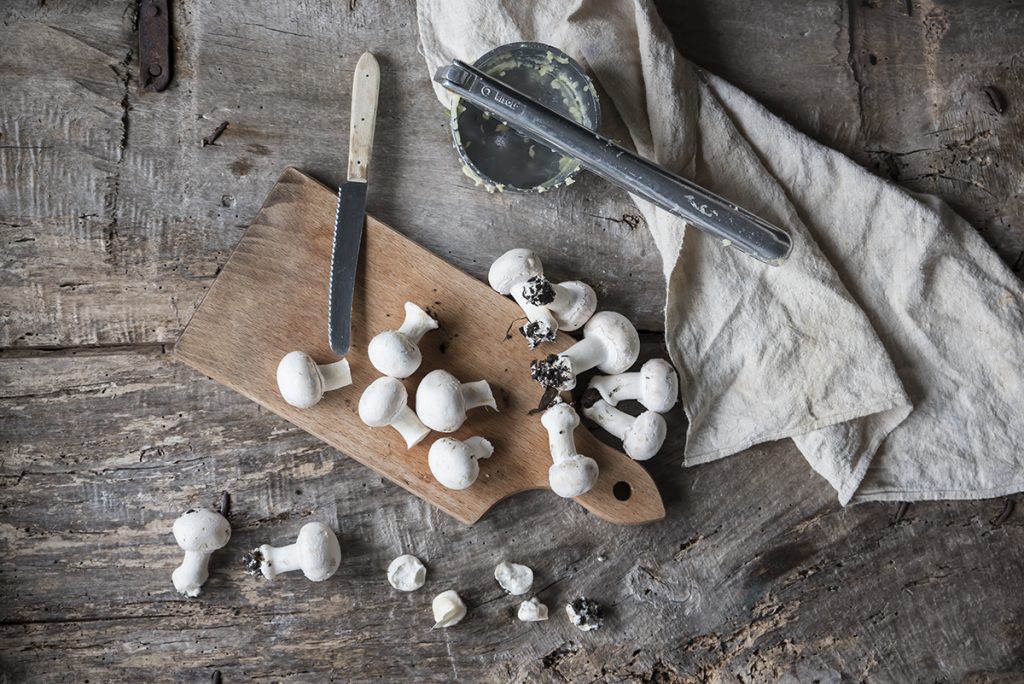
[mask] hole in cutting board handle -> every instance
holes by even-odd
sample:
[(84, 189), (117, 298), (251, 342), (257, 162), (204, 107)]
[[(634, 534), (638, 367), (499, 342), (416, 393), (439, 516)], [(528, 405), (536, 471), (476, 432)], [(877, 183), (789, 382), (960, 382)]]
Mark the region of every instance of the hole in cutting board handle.
[(632, 493), (632, 489), (629, 483), (624, 481), (618, 481), (613, 487), (612, 493), (617, 500), (622, 501), (626, 501), (630, 499)]

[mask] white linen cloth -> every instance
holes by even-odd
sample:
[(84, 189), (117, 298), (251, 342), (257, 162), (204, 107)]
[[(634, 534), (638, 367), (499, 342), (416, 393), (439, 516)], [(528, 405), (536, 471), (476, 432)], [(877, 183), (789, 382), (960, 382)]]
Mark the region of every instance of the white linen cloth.
[[(838, 491), (840, 501), (987, 498), (1024, 490), (1024, 383), (1024, 294), (1019, 280), (963, 219), (936, 199), (915, 196), (859, 167), (845, 156), (800, 134), (744, 93), (682, 58), (649, 0), (417, 0), (418, 26), (429, 75), (455, 57), (471, 62), (497, 45), (526, 39), (559, 47), (586, 66), (625, 127), (613, 133), (642, 154), (784, 227), (795, 239), (792, 256), (775, 269), (722, 245), (668, 213), (634, 197), (661, 253), (667, 285), (666, 339), (671, 358), (681, 374), (682, 404), (690, 422), (683, 464), (699, 464), (734, 454), (761, 442), (791, 437), (812, 467)], [(449, 95), (435, 84), (438, 99), (448, 107)]]

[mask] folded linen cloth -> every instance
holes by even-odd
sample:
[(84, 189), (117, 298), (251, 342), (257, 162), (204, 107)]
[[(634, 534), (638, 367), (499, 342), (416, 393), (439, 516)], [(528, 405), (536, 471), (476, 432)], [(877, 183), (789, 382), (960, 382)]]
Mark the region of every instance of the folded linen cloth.
[[(1024, 292), (1018, 279), (964, 220), (934, 198), (915, 196), (867, 172), (846, 157), (800, 134), (738, 89), (682, 59), (649, 0), (417, 0), (419, 33), (429, 74), (455, 57), (471, 62), (497, 45), (529, 39), (557, 46), (587, 66), (624, 127), (613, 134), (648, 157), (786, 228), (794, 238), (793, 254), (782, 267), (771, 268), (717, 242), (664, 211), (634, 196), (661, 254), (667, 285), (665, 328), (669, 354), (682, 376), (682, 405), (690, 421), (683, 464), (699, 464), (734, 454), (758, 443), (790, 436), (812, 467), (838, 491), (840, 501), (990, 498), (1024, 490), (1024, 385), (1020, 378), (1024, 363)], [(448, 93), (435, 85), (439, 100), (448, 107)]]

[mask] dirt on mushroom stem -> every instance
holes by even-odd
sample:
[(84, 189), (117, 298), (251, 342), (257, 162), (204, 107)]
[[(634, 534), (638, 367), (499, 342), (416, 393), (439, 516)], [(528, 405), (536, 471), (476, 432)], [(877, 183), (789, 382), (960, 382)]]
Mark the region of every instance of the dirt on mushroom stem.
[(545, 388), (559, 388), (572, 379), (571, 363), (552, 353), (542, 360), (535, 360), (531, 362), (531, 377)]
[(261, 573), (261, 566), (263, 562), (263, 557), (259, 549), (256, 549), (251, 552), (244, 554), (242, 558), (243, 565), (246, 573), (255, 576)]
[(550, 282), (543, 276), (533, 276), (527, 280), (523, 287), (521, 294), (524, 299), (530, 304), (534, 306), (547, 306), (554, 302), (556, 296), (554, 288)]

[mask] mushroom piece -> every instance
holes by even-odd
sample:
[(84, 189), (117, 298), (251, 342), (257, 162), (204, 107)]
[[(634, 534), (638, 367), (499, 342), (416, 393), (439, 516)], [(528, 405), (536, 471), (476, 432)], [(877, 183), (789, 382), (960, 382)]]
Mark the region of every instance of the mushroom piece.
[(371, 383), (363, 393), (359, 401), (358, 412), (361, 420), (370, 427), (380, 427), (391, 426), (401, 434), (410, 449), (422, 441), (431, 432), (419, 419), (416, 414), (408, 405), (408, 395), (404, 386), (399, 380), (389, 377), (382, 377)]
[(495, 567), (494, 576), (501, 588), (511, 595), (521, 595), (527, 593), (532, 586), (534, 577), (532, 569), (527, 566), (504, 561)]
[(548, 609), (546, 605), (540, 602), (538, 598), (534, 597), (521, 603), (517, 612), (517, 616), (519, 620), (525, 622), (544, 621), (548, 619)]
[(656, 359), (646, 361), (638, 372), (596, 377), (591, 380), (589, 386), (597, 390), (608, 405), (615, 406), (622, 400), (638, 400), (647, 410), (665, 414), (676, 404), (679, 393), (679, 385), (678, 376), (671, 364), (663, 359)]
[(178, 545), (185, 553), (183, 563), (172, 572), (172, 581), (175, 588), (179, 593), (192, 597), (198, 596), (202, 586), (209, 577), (208, 564), (212, 552), (223, 547), (229, 542), (231, 534), (230, 525), (222, 514), (206, 509), (194, 509), (186, 512), (176, 520), (173, 526), (173, 534)]
[(368, 346), (368, 355), (372, 365), (380, 372), (385, 375), (399, 379), (407, 378), (418, 369), (422, 361), (422, 355), (418, 345), (423, 336), (428, 332), (438, 328), (438, 322), (413, 302), (405, 302), (405, 320), (399, 329), (380, 333), (371, 340)]
[(596, 389), (588, 389), (582, 399), (583, 413), (609, 433), (621, 440), (625, 453), (633, 459), (638, 461), (650, 459), (658, 452), (664, 443), (667, 433), (666, 422), (660, 414), (650, 410), (645, 411), (638, 416), (634, 417), (607, 403)]
[(590, 631), (600, 629), (604, 621), (604, 611), (601, 605), (596, 602), (585, 597), (578, 597), (566, 605), (566, 612), (573, 624), (582, 631)]
[(639, 336), (631, 322), (619, 313), (604, 311), (595, 314), (584, 327), (584, 338), (559, 355), (549, 355), (546, 359), (531, 362), (531, 376), (544, 387), (562, 391), (575, 388), (577, 375), (595, 367), (607, 374), (616, 374), (624, 372), (636, 361), (639, 354)]
[(599, 473), (598, 464), (591, 458), (578, 454), (574, 445), (573, 431), (579, 424), (580, 420), (574, 409), (566, 403), (558, 403), (545, 411), (542, 417), (542, 424), (549, 434), (549, 447), (554, 462), (549, 471), (549, 486), (558, 495), (565, 498), (580, 496), (590, 490), (596, 483)]
[(436, 596), (432, 602), (432, 612), (435, 623), (433, 629), (451, 627), (461, 621), (467, 613), (467, 608), (459, 595), (453, 590), (448, 590)]
[(426, 576), (426, 569), (422, 562), (415, 556), (407, 554), (403, 554), (394, 559), (390, 564), (387, 571), (387, 578), (390, 585), (396, 589), (407, 592), (416, 591), (424, 585)]
[(301, 570), (307, 579), (316, 582), (324, 581), (334, 575), (340, 565), (341, 555), (339, 542), (333, 531), (325, 524), (318, 522), (310, 522), (301, 528), (295, 543), (280, 548), (264, 544), (242, 558), (248, 572), (254, 575), (260, 571), (267, 580), (273, 580), (279, 574), (296, 570)]
[(428, 455), (428, 464), (432, 474), (439, 483), (448, 489), (457, 490), (466, 489), (475, 482), (479, 474), (478, 460), (488, 458), (494, 453), (493, 445), (485, 438), (475, 436), (462, 441), (447, 437), (439, 439), (431, 445)]
[(286, 403), (299, 408), (308, 408), (318, 403), (325, 392), (341, 388), (353, 384), (349, 364), (345, 358), (333, 363), (318, 365), (306, 352), (294, 351), (284, 355), (277, 368), (277, 381), (279, 390)]
[(489, 270), (488, 279), (492, 288), (503, 295), (511, 295), (523, 310), (530, 323), (520, 328), (531, 349), (543, 342), (554, 341), (557, 330), (571, 331), (579, 329), (593, 316), (597, 306), (597, 296), (592, 287), (580, 281), (568, 281), (556, 284), (550, 282), (544, 277), (542, 264), (537, 256), (530, 250), (519, 248), (508, 251), (494, 262)]
[(463, 384), (451, 373), (439, 369), (430, 372), (421, 381), (416, 392), (416, 405), (417, 415), (422, 424), (431, 429), (439, 432), (450, 433), (459, 429), (465, 420), (467, 410), (484, 406), (497, 410), (497, 406), (491, 390), (487, 382), (483, 380)]

